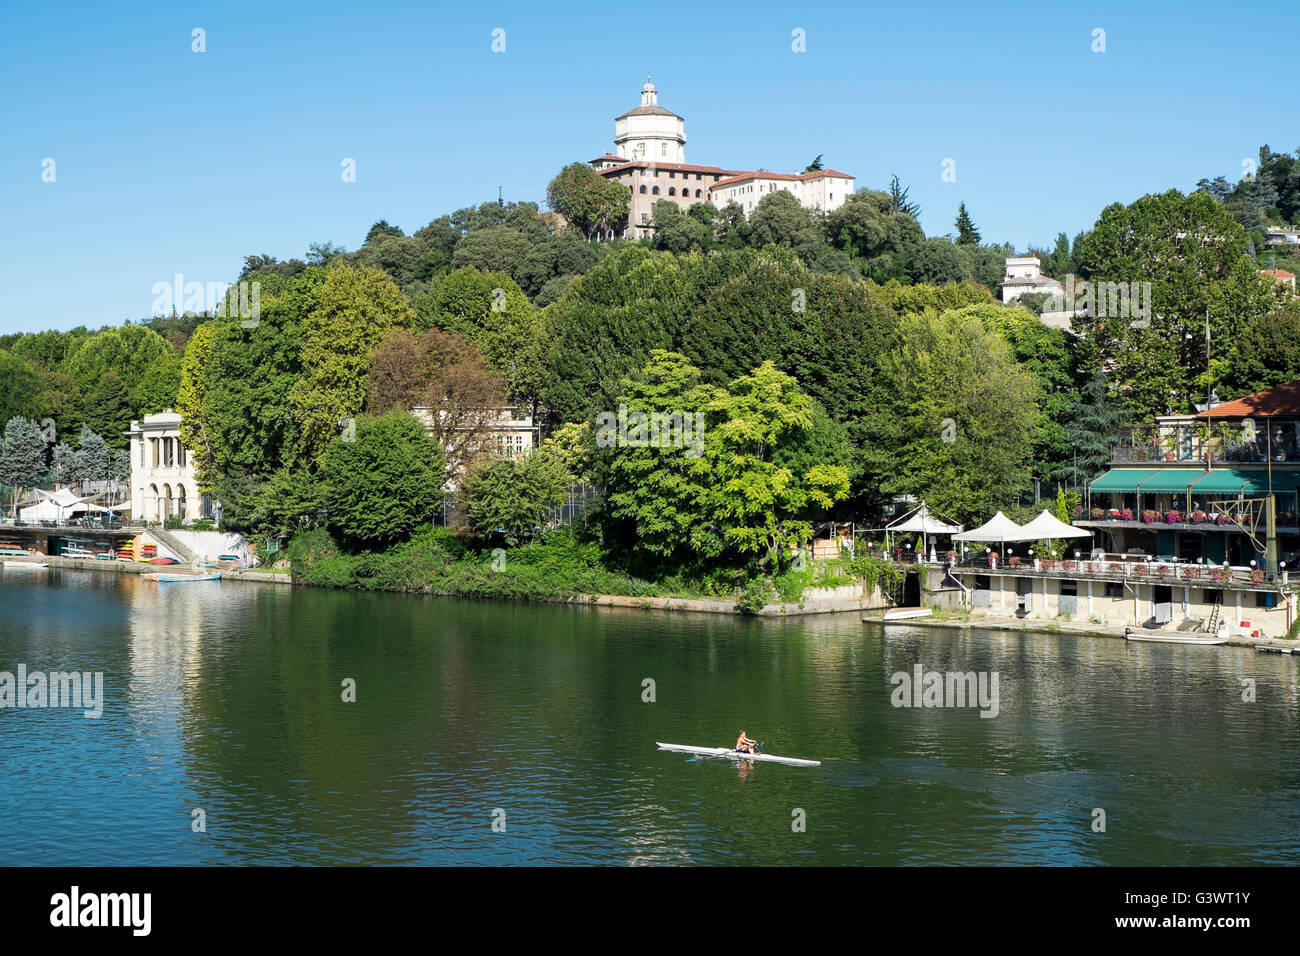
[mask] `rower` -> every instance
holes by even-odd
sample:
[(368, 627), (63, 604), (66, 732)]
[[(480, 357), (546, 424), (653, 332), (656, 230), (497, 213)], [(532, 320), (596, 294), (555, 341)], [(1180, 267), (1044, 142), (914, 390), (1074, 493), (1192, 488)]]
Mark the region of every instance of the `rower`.
[(754, 747), (758, 742), (748, 737), (742, 729), (736, 743), (735, 748), (736, 752), (751, 753), (755, 753)]

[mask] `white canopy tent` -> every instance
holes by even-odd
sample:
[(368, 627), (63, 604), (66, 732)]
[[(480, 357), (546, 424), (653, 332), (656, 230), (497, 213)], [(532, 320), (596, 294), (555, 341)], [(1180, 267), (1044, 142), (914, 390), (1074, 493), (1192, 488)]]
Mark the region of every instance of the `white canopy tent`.
[(1021, 540), (1044, 540), (1091, 537), (1091, 532), (1085, 529), (1074, 527), (1059, 520), (1045, 508), (1041, 514), (1021, 528), (1021, 532), (1024, 536)]
[(39, 489), (33, 489), (40, 500), (35, 504), (21, 509), (19, 518), (25, 522), (53, 521), (60, 523), (68, 516), (86, 511), (88, 498), (79, 498), (66, 488), (61, 488), (54, 492), (50, 492)]
[(1010, 519), (1008, 519), (1003, 512), (999, 511), (988, 522), (976, 528), (954, 535), (954, 540), (964, 542), (999, 543), (999, 550), (1005, 550), (1005, 542), (1010, 541), (1017, 541), (1026, 540), (1022, 536), (1022, 528)]
[[(890, 533), (920, 533), (922, 537), (922, 546), (919, 553), (924, 557), (928, 535), (941, 534), (956, 534), (962, 531), (962, 525), (948, 523), (934, 516), (930, 511), (926, 502), (922, 500), (919, 506), (886, 526), (886, 551), (890, 548), (889, 537)], [(935, 561), (934, 544), (929, 543), (930, 560)]]

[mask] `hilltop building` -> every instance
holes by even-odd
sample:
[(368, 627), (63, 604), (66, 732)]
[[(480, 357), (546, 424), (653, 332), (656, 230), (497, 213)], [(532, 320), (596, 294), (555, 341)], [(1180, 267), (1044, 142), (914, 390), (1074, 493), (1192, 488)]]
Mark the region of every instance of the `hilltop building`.
[(747, 170), (686, 163), (684, 119), (658, 104), (656, 88), (648, 78), (641, 91), (641, 104), (615, 119), (615, 151), (593, 159), (588, 163), (607, 179), (618, 181), (629, 187), (632, 197), (625, 238), (644, 238), (653, 235), (653, 206), (662, 199), (674, 202), (683, 212), (696, 202), (708, 202), (720, 208), (733, 201), (739, 204), (747, 217), (762, 197), (778, 190), (788, 191), (806, 208), (828, 212), (840, 206), (854, 190), (855, 176), (829, 168), (798, 174), (778, 173), (763, 169)]

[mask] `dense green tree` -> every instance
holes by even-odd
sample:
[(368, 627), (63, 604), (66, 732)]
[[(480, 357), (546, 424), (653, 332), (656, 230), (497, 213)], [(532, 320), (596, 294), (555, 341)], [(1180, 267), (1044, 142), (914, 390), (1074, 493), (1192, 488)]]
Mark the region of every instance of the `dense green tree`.
[(1245, 324), (1232, 344), (1228, 370), (1224, 380), (1224, 397), (1230, 397), (1265, 390), (1300, 377), (1300, 301), (1293, 299), (1277, 310), (1253, 317)]
[[(1091, 281), (1094, 292), (1093, 315), (1079, 317), (1072, 324), (1081, 337), (1082, 364), (1086, 367), (1109, 367), (1131, 413), (1146, 418), (1172, 411), (1183, 411), (1206, 390), (1205, 328), (1208, 311), (1212, 339), (1225, 351), (1249, 320), (1275, 310), (1280, 292), (1259, 276), (1246, 251), (1247, 238), (1241, 226), (1207, 193), (1182, 194), (1173, 190), (1163, 194), (1146, 196), (1127, 206), (1116, 204), (1105, 208), (1092, 231), (1080, 240), (1077, 260), (1082, 274)], [(1114, 305), (1107, 291), (1107, 309), (1097, 308), (1096, 290), (1136, 282), (1141, 297), (1144, 282), (1150, 282), (1150, 295), (1141, 311), (1150, 315), (1135, 315), (1131, 284), (1126, 288), (1129, 314), (1124, 314), (1125, 298)]]
[(966, 522), (981, 521), (1012, 501), (1029, 486), (1033, 446), (1038, 442), (1040, 392), (1032, 375), (1017, 366), (1009, 344), (974, 315), (926, 312), (902, 317), (896, 344), (886, 358), (886, 372), (893, 388), (876, 406), (870, 422), (875, 439), (869, 451), (869, 472), (886, 494), (906, 494), (926, 499), (935, 510)]
[(416, 317), (407, 297), (383, 272), (371, 268), (340, 265), (329, 270), (304, 321), (300, 376), (289, 391), (288, 403), (296, 424), (297, 447), (293, 450), (297, 460), (310, 463), (318, 462), (343, 420), (360, 412), (365, 400), (365, 375), (372, 351), (391, 329), (413, 327)]
[(652, 221), (655, 228), (655, 247), (677, 254), (700, 250), (705, 244), (709, 229), (697, 217), (681, 212), (678, 206), (670, 200), (661, 200), (655, 204)]
[(859, 190), (851, 195), (844, 203), (825, 217), (824, 227), (831, 244), (855, 257), (875, 262), (876, 275), (882, 280), (892, 277), (901, 277), (897, 273), (911, 252), (921, 246), (925, 237), (919, 225), (908, 211), (892, 211), (890, 194), (868, 190)]
[(416, 298), (415, 306), (419, 316), (417, 327), (433, 327), (462, 336), (478, 346), (490, 365), (505, 377), (511, 400), (523, 404), (533, 404), (542, 386), (544, 368), (541, 353), (542, 346), (540, 317), (524, 293), (508, 274), (497, 272), (480, 272), (474, 269), (459, 269), (447, 276), (430, 295)]
[(83, 426), (78, 439), (78, 446), (68, 462), (68, 469), (71, 480), (79, 484), (91, 481), (106, 481), (111, 477), (112, 454), (104, 438), (88, 427)]
[(1120, 404), (1112, 398), (1105, 374), (1101, 369), (1096, 369), (1085, 385), (1079, 399), (1068, 412), (1067, 436), (1071, 447), (1070, 459), (1059, 466), (1055, 478), (1077, 486), (1094, 480), (1108, 467), (1119, 428), (1126, 423)]
[(184, 426), (206, 437), (213, 468), (212, 487), (228, 515), (237, 516), (239, 503), (267, 476), (289, 463), (299, 445), (297, 420), (290, 405), (290, 394), (303, 372), (304, 325), (315, 305), (327, 273), (322, 267), (311, 267), (290, 280), (268, 272), (254, 276), (262, 283), (260, 316), (256, 324), (245, 325), (244, 321), (229, 315), (211, 322), (211, 346), (202, 374), (201, 414), (194, 419), (192, 407), (182, 411)]
[(626, 224), (630, 208), (631, 194), (627, 186), (615, 181), (607, 180), (585, 163), (574, 163), (564, 168), (548, 185), (547, 198), (549, 205), (589, 238), (602, 234), (619, 233)]
[(206, 392), (205, 369), (212, 350), (212, 324), (205, 324), (196, 328), (187, 345), (181, 359), (180, 380), (174, 410), (181, 415), (179, 434), (182, 443), (189, 451), (200, 487), (205, 493), (209, 490), (207, 473), (212, 463), (212, 449), (202, 426), (202, 408)]
[(972, 278), (968, 261), (959, 247), (948, 239), (936, 237), (925, 240), (912, 254), (909, 264), (909, 276), (914, 283), (942, 284), (967, 281)]
[(466, 477), (460, 505), (474, 532), (484, 538), (513, 547), (533, 539), (543, 528), (551, 511), (562, 503), (570, 482), (563, 461), (539, 450), (530, 455), (485, 462)]
[(1076, 400), (1074, 387), (1075, 377), (1074, 359), (1068, 334), (1061, 329), (1045, 325), (1028, 309), (992, 304), (965, 307), (943, 317), (959, 320), (969, 317), (978, 318), (986, 328), (1001, 335), (1010, 347), (1017, 365), (1032, 375), (1037, 383), (1042, 419), (1032, 456), (1034, 477), (1045, 482), (1052, 478), (1071, 457), (1071, 444), (1066, 432), (1065, 421)]
[(6, 422), (0, 446), (0, 482), (13, 486), (13, 516), (17, 517), (17, 502), (21, 487), (35, 485), (46, 474), (46, 443), (39, 426), (36, 422), (22, 416), (14, 416)]
[(19, 355), (8, 351), (0, 351), (0, 421), (6, 421), (15, 416), (38, 418), (46, 411), (40, 398), (45, 379), (39, 368)]
[(330, 523), (344, 540), (355, 547), (384, 547), (408, 538), (418, 526), (428, 523), (441, 506), (446, 475), (440, 448), (426, 433), (423, 425), (407, 412), (395, 410), (377, 418), (361, 417), (355, 420), (355, 432), (350, 441), (347, 434), (332, 441), (324, 452), (321, 471), (324, 487), (323, 499)]
[(789, 191), (782, 189), (767, 194), (761, 198), (749, 216), (750, 242), (757, 247), (768, 245), (793, 245), (798, 234), (812, 225), (811, 213)]
[(97, 433), (103, 435), (111, 448), (115, 450), (126, 448), (128, 441), (126, 434), (133, 416), (133, 409), (129, 392), (126, 385), (116, 371), (110, 370), (102, 375), (87, 396), (86, 403), (85, 424)]
[[(692, 563), (726, 557), (743, 560), (761, 557), (779, 562), (790, 546), (811, 536), (810, 515), (849, 494), (848, 475), (843, 465), (811, 458), (807, 444), (782, 456), (782, 447), (813, 427), (814, 404), (793, 379), (769, 363), (720, 387), (702, 384), (700, 372), (680, 354), (656, 349), (640, 373), (625, 379), (619, 401), (623, 418), (616, 425), (611, 416), (597, 421), (596, 441), (606, 461), (609, 511), (616, 522), (622, 522), (631, 548), (653, 559), (675, 559)], [(792, 471), (790, 463), (808, 465), (803, 472)]]

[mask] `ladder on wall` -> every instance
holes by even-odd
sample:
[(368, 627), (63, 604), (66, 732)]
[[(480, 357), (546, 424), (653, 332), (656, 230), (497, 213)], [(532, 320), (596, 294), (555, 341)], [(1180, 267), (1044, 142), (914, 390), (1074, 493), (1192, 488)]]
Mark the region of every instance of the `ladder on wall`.
[(1222, 604), (1220, 602), (1216, 602), (1213, 607), (1211, 614), (1206, 623), (1205, 629), (1207, 633), (1213, 634), (1217, 632), (1220, 621)]

